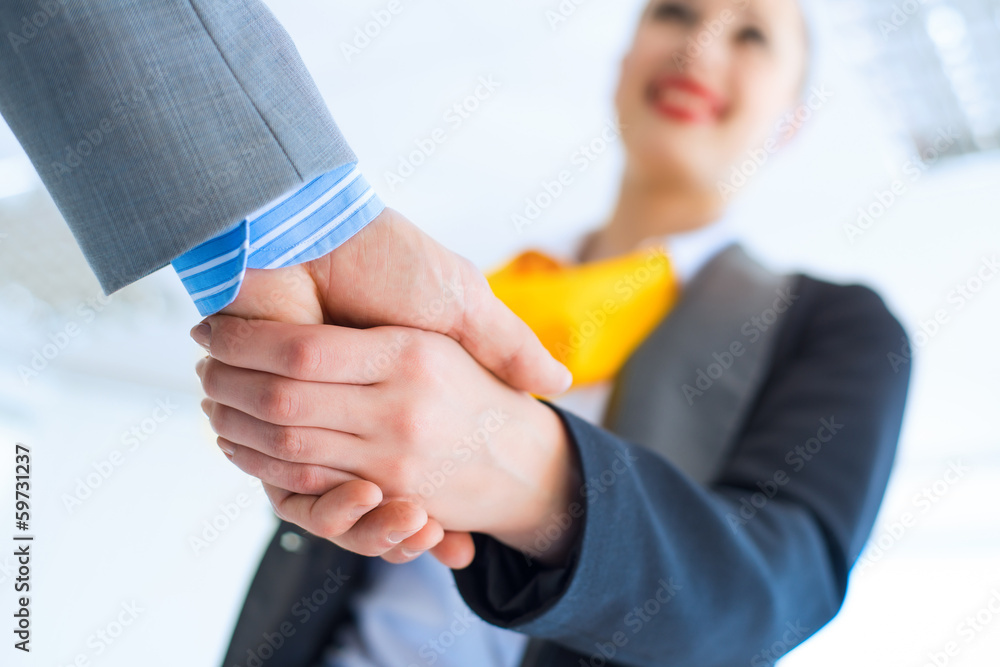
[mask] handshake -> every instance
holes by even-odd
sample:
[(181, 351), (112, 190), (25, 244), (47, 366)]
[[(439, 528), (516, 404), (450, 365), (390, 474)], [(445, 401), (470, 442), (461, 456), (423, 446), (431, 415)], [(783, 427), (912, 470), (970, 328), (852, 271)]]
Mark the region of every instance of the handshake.
[(236, 302), (192, 329), (192, 337), (210, 353), (196, 368), (208, 398), (202, 402), (223, 451), (238, 468), (260, 479), (277, 515), (347, 550), (401, 564), (427, 551), (450, 568), (465, 568), (476, 554), (470, 532), (486, 534), (545, 563), (562, 562), (575, 535), (566, 530), (543, 551), (533, 549), (539, 535), (563, 512), (581, 483), (578, 459), (557, 413), (528, 394), (551, 395), (567, 390), (572, 380), (568, 370), (551, 357), (530, 329), (493, 295), (484, 276), (470, 262), (447, 251), (395, 211), (388, 209), (338, 249), (310, 262), (273, 270), (248, 270)]

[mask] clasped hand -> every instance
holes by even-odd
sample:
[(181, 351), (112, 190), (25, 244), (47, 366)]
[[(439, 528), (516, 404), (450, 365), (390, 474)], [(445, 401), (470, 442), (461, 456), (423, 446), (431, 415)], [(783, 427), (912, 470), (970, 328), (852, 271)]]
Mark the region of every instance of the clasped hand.
[[(444, 530), (486, 533), (512, 547), (529, 551), (544, 520), (564, 508), (573, 483), (571, 451), (557, 413), (524, 392), (514, 390), (481, 367), (457, 342), (440, 334), (394, 325), (363, 330), (333, 326), (258, 322), (248, 337), (245, 320), (227, 316), (210, 317), (212, 357), (201, 361), (197, 369), (208, 398), (203, 404), (223, 450), (240, 469), (262, 480), (277, 514), (316, 535), (335, 541), (356, 530), (346, 545), (366, 555), (381, 555), (391, 562), (403, 562), (439, 545)], [(439, 557), (454, 567), (471, 558), (467, 545), (444, 550)], [(384, 515), (368, 514), (371, 509), (394, 501), (395, 510)], [(558, 558), (554, 551), (541, 559)]]
[[(212, 355), (197, 367), (208, 398), (203, 406), (219, 436), (218, 443), (238, 467), (261, 479), (277, 514), (351, 551), (402, 563), (427, 550), (451, 568), (465, 567), (475, 555), (469, 531), (483, 532), (530, 554), (534, 538), (577, 487), (579, 471), (557, 414), (525, 393), (552, 394), (565, 390), (570, 378), (527, 327), (492, 294), (484, 278), (471, 263), (447, 251), (390, 208), (341, 247), (316, 260), (282, 269), (248, 271), (236, 302), (192, 330), (193, 337)], [(574, 534), (563, 530), (563, 537), (536, 558), (558, 562)]]

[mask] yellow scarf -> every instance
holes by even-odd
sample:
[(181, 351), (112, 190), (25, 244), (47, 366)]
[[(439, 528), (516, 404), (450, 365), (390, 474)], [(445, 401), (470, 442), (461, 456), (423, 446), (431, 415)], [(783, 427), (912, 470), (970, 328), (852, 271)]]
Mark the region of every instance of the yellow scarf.
[(573, 373), (575, 387), (612, 378), (633, 352), (672, 308), (679, 295), (679, 283), (663, 247), (653, 247), (607, 260), (576, 265), (566, 265), (538, 251), (526, 251), (487, 277), (495, 295), (528, 324), (548, 350)]

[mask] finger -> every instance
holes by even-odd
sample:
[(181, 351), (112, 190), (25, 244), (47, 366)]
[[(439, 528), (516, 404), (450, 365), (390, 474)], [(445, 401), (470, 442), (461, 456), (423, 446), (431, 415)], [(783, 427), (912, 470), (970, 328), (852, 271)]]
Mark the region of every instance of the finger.
[(452, 569), (462, 569), (471, 564), (475, 555), (475, 546), (470, 533), (466, 532), (446, 531), (441, 542), (429, 550), (432, 555), (443, 564)]
[(379, 419), (374, 407), (380, 403), (371, 400), (373, 388), (360, 385), (299, 381), (276, 375), (227, 365), (215, 359), (206, 358), (199, 361), (196, 368), (206, 395), (216, 401), (269, 423), (287, 426), (308, 426), (360, 434)]
[[(337, 502), (335, 490), (318, 497), (298, 494), (277, 495), (271, 500), (280, 517), (302, 527), (313, 534), (328, 539), (347, 550), (367, 556), (379, 556), (395, 548), (404, 540), (424, 527), (427, 522), (426, 512), (414, 503), (398, 500), (390, 501), (366, 513), (346, 530), (341, 530), (348, 520), (343, 516), (337, 517), (336, 512), (344, 513), (345, 507)], [(328, 501), (328, 495), (334, 498)]]
[(438, 521), (429, 518), (424, 527), (398, 545), (380, 556), (386, 561), (395, 564), (401, 564), (413, 560), (442, 541), (445, 532)]
[(388, 368), (372, 362), (394, 345), (391, 328), (356, 329), (329, 325), (301, 325), (261, 320), (250, 320), (217, 314), (204, 320), (210, 326), (207, 343), (211, 356), (229, 365), (265, 372), (301, 380), (353, 384), (369, 384), (383, 380)]
[(296, 463), (277, 459), (219, 437), (217, 443), (235, 465), (241, 470), (265, 483), (299, 494), (320, 495), (342, 485), (346, 482), (358, 480), (359, 476), (347, 471), (320, 465)]
[(465, 311), (458, 327), (452, 334), (463, 347), (484, 366), (512, 387), (538, 395), (550, 396), (564, 393), (573, 381), (571, 373), (548, 352), (531, 329), (494, 295), (484, 279), (477, 289), (468, 290)]
[(258, 419), (236, 409), (206, 398), (201, 403), (203, 410), (208, 417), (213, 430), (227, 441), (250, 448), (266, 456), (285, 461), (326, 466), (348, 471), (358, 470), (371, 463), (371, 457), (363, 450), (366, 444), (364, 440), (352, 434), (320, 428), (275, 425)]
[(310, 525), (306, 525), (292, 517), (284, 512), (285, 502), (292, 497), (321, 499), (316, 496), (297, 496), (289, 491), (266, 483), (262, 485), (277, 515), (284, 520), (295, 523), (315, 535), (323, 534), (328, 539), (343, 535), (354, 528), (360, 518), (378, 506), (382, 499), (382, 493), (378, 486), (367, 481), (358, 479), (346, 482), (328, 492), (322, 496), (323, 503), (319, 510), (325, 513), (319, 521), (309, 521)]

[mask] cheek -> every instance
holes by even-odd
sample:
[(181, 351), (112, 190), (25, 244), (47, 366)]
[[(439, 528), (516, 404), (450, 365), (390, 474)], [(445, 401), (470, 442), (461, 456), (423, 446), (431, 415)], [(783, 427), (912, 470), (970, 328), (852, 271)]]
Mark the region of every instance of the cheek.
[(733, 120), (734, 142), (739, 143), (745, 149), (758, 147), (774, 134), (777, 125), (782, 115), (792, 105), (794, 84), (783, 74), (776, 77), (773, 68), (761, 67), (748, 67), (736, 77), (737, 105), (738, 110)]

